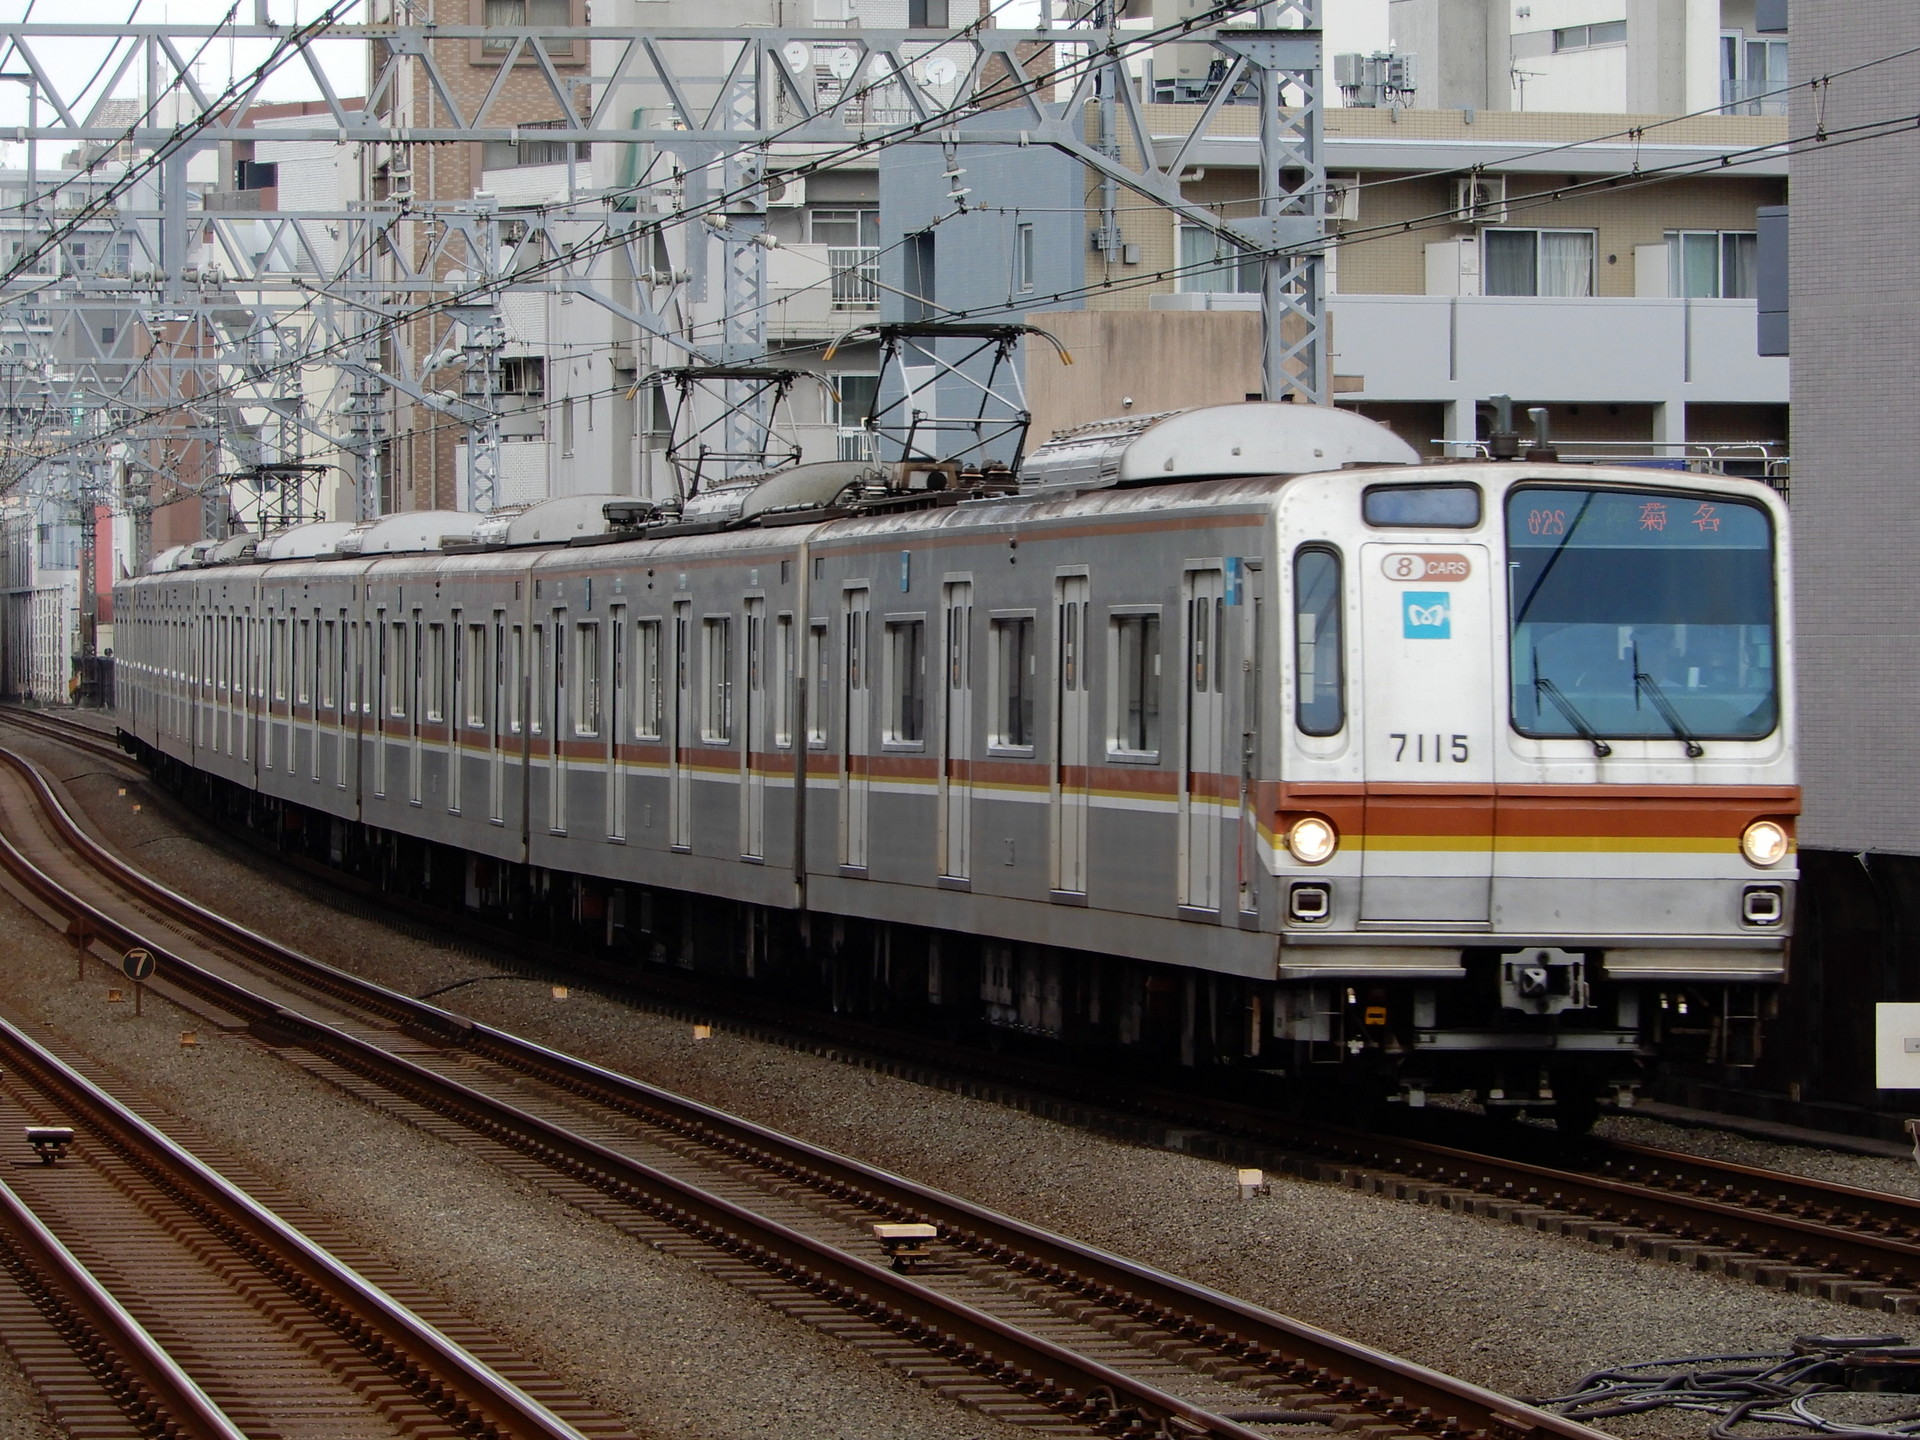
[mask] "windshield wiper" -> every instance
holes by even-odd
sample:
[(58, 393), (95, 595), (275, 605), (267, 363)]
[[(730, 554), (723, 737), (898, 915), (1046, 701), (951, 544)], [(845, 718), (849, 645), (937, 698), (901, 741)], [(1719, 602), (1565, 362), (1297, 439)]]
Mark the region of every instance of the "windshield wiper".
[(1639, 667), (1637, 643), (1632, 647), (1633, 659), (1633, 677), (1636, 690), (1636, 703), (1643, 689), (1675, 737), (1683, 742), (1688, 758), (1700, 758), (1705, 752), (1685, 724), (1659, 684), (1652, 676)]
[(1591, 744), (1596, 757), (1605, 758), (1612, 754), (1611, 746), (1599, 737), (1594, 728), (1552, 680), (1539, 675), (1536, 670), (1534, 682), (1536, 696), (1544, 695), (1581, 737)]

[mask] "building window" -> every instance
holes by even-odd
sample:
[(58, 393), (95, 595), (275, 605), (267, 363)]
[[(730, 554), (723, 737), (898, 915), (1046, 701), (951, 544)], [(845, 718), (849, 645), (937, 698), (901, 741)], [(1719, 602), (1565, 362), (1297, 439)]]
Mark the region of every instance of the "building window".
[(1553, 31), (1553, 51), (1560, 52), (1626, 44), (1627, 26), (1624, 20), (1558, 28)]
[(1030, 294), (1035, 288), (1036, 267), (1035, 228), (1032, 223), (1023, 223), (1016, 226), (1015, 261), (1015, 278), (1017, 291)]
[(503, 358), (500, 363), (500, 394), (537, 396), (544, 393), (544, 356), (513, 356)]
[(1160, 747), (1161, 624), (1159, 613), (1122, 613), (1111, 618), (1111, 660), (1114, 682), (1112, 711), (1116, 727), (1111, 749), (1117, 754), (1133, 758), (1156, 758)]
[(1033, 618), (1029, 617), (993, 618), (990, 623), (991, 660), (990, 727), (989, 743), (992, 747), (1031, 750), (1034, 744), (1034, 692), (1037, 681)]
[(234, 172), (234, 189), (238, 191), (256, 191), (278, 187), (277, 162), (258, 162), (251, 159), (244, 159), (235, 161)]
[(808, 214), (808, 243), (840, 247), (877, 247), (879, 243), (879, 210), (866, 208), (812, 208)]
[(949, 28), (949, 0), (908, 0), (908, 27), (915, 29), (925, 28), (944, 29)]
[(918, 744), (923, 743), (926, 685), (925, 625), (922, 619), (890, 621), (886, 626), (887, 646), (887, 689), (888, 705), (884, 737), (887, 743)]
[(879, 213), (876, 209), (822, 208), (808, 211), (808, 243), (828, 247), (827, 261), (831, 271), (830, 287), (832, 309), (841, 310), (878, 308)]
[[(484, 25), (491, 27), (520, 28), (566, 28), (574, 23), (571, 0), (484, 0)], [(506, 38), (490, 39), (483, 41), (483, 53), (504, 55), (511, 49), (512, 41)], [(567, 41), (548, 41), (545, 47), (549, 55), (568, 56), (572, 54), (572, 43)]]
[(1670, 293), (1676, 297), (1748, 299), (1756, 297), (1757, 232), (1706, 232), (1668, 232)]
[[(490, 170), (565, 164), (570, 158), (584, 163), (591, 159), (590, 143), (528, 137), (517, 141), (486, 141), (483, 148), (483, 169)], [(522, 244), (526, 237), (525, 222), (506, 221), (502, 227), (502, 241), (506, 244)], [(570, 127), (565, 120), (521, 122), (518, 127), (522, 132), (564, 130)], [(570, 48), (564, 41), (549, 46), (550, 53), (565, 54)], [(488, 53), (503, 52), (507, 47), (501, 42), (487, 42)], [(517, 222), (520, 233), (512, 233)]]
[(1490, 229), (1483, 231), (1485, 294), (1499, 296), (1592, 297), (1594, 290), (1595, 235), (1593, 231), (1510, 229)]
[(1178, 289), (1185, 293), (1259, 293), (1262, 287), (1262, 261), (1229, 238), (1205, 226), (1182, 224), (1179, 230), (1179, 262)]
[(1721, 82), (1723, 107), (1732, 114), (1786, 114), (1788, 97), (1782, 91), (1788, 83), (1787, 41), (1783, 39), (1748, 38), (1743, 32), (1728, 32), (1721, 36)]
[(730, 617), (706, 617), (703, 623), (705, 682), (702, 722), (702, 737), (707, 743), (722, 744), (730, 742), (732, 717), (732, 684)]

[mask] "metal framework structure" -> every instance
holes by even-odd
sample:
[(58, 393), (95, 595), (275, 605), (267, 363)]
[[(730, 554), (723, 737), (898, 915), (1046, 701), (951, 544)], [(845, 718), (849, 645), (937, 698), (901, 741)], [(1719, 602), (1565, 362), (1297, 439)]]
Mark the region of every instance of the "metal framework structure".
[[(22, 207), (0, 211), (0, 234), (23, 242), (12, 261), (0, 246), (0, 346), (84, 421), (67, 442), (8, 449), (0, 464), (45, 486), (63, 457), (78, 496), (112, 492), (113, 458), (128, 478), (116, 502), (137, 512), (172, 495), (183, 472), (212, 494), (235, 472), (307, 483), (310, 455), (337, 454), (351, 467), (363, 516), (380, 506), (393, 407), (410, 401), (467, 431), (469, 504), (490, 509), (499, 493), (501, 306), (516, 294), (569, 295), (603, 308), (635, 339), (641, 374), (675, 367), (742, 376), (713, 401), (729, 466), (767, 468), (768, 392), (749, 376), (766, 354), (765, 214), (769, 182), (893, 145), (1048, 145), (1076, 159), (1112, 196), (1125, 189), (1264, 258), (1265, 394), (1326, 403), (1331, 393), (1321, 277), (1325, 197), (1318, 0), (1229, 5), (1152, 34), (1118, 28), (1110, 6), (1033, 30), (649, 29), (390, 24), (343, 25), (306, 35), (265, 21), (235, 25), (0, 23), (0, 74), (29, 88), (30, 124), (0, 130), (0, 138), (81, 150), (92, 169), (44, 173)], [(524, 141), (529, 88), (556, 118), (539, 123), (542, 141), (623, 148), (623, 179), (556, 204), (503, 210), (482, 198), (443, 202), (395, 190), (336, 209), (256, 212), (191, 207), (190, 157), (221, 142), (312, 141), (357, 148), (363, 175), (429, 147)], [(1181, 195), (1181, 171), (1227, 106), (1259, 105), (1261, 213), (1227, 219)], [(1179, 141), (1155, 138), (1129, 66), (1147, 46), (1177, 42), (1215, 52)], [(262, 41), (279, 48), (245, 85), (215, 94), (196, 76), (195, 55), (211, 41)], [(303, 74), (321, 99), (306, 115), (253, 124), (272, 70)], [(321, 59), (324, 47), (359, 46), (369, 66), (366, 99), (340, 97)], [(82, 85), (71, 59), (73, 45), (92, 46), (101, 69)], [(267, 515), (306, 514), (284, 495), (261, 507)]]

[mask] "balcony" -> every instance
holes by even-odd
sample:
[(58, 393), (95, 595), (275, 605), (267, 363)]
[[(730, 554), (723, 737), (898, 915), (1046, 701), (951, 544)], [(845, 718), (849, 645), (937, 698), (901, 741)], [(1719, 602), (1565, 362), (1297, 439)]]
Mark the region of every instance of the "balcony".
[(1756, 301), (1652, 298), (1582, 299), (1478, 296), (1340, 295), (1330, 301), (1336, 369), (1363, 382), (1350, 398), (1373, 401), (1471, 401), (1502, 392), (1542, 402), (1750, 403), (1788, 403), (1788, 361), (1756, 353)]

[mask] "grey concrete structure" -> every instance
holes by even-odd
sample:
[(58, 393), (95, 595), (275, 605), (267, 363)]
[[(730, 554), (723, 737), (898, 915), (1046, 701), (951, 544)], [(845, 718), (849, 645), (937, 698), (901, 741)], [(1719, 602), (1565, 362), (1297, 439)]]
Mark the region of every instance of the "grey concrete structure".
[[(1920, 707), (1920, 574), (1913, 562), (1915, 453), (1920, 452), (1920, 251), (1912, 240), (1920, 219), (1920, 134), (1908, 127), (1868, 141), (1804, 150), (1793, 160), (1790, 225), (1794, 483), (1806, 803), (1803, 843), (1825, 849), (1920, 854), (1920, 749), (1916, 749), (1915, 713)], [(1800, 74), (1827, 75), (1920, 45), (1920, 11), (1907, 0), (1851, 0), (1845, 7), (1797, 0), (1792, 15)], [(1903, 110), (1920, 76), (1920, 55), (1910, 54), (1794, 96), (1789, 132), (1807, 135), (1823, 123), (1831, 133)]]

